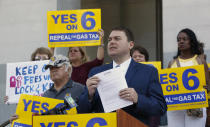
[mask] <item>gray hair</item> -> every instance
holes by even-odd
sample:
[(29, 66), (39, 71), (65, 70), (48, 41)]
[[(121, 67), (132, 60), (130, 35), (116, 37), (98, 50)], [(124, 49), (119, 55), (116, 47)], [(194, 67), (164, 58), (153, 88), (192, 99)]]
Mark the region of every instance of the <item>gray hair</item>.
[(71, 64), (70, 63), (69, 61), (68, 63), (64, 63), (65, 69), (66, 72), (68, 72), (69, 67), (70, 69), (69, 76), (70, 78), (72, 73), (72, 69), (73, 69)]

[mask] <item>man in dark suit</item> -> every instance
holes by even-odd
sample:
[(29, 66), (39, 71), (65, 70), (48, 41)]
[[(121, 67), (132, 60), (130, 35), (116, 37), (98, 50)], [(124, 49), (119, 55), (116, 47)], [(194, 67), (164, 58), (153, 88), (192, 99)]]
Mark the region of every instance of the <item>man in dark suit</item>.
[(89, 74), (89, 78), (86, 83), (86, 88), (85, 92), (81, 95), (77, 109), (79, 113), (101, 112), (105, 112), (104, 111), (97, 89), (96, 89), (100, 80), (98, 77), (94, 76), (95, 74), (117, 67), (115, 66), (120, 66), (125, 76), (128, 88), (122, 89), (119, 93), (120, 98), (134, 102), (133, 105), (123, 108), (123, 110), (135, 117), (144, 123), (149, 124), (149, 116), (161, 115), (165, 113), (167, 109), (166, 103), (162, 93), (162, 89), (159, 82), (157, 70), (153, 67), (146, 65), (138, 63), (131, 59), (130, 55), (130, 51), (134, 44), (134, 39), (133, 35), (129, 29), (121, 27), (115, 27), (111, 32), (109, 36), (108, 43), (107, 52), (108, 50), (108, 55), (112, 58), (113, 62), (110, 64), (108, 64), (92, 69)]

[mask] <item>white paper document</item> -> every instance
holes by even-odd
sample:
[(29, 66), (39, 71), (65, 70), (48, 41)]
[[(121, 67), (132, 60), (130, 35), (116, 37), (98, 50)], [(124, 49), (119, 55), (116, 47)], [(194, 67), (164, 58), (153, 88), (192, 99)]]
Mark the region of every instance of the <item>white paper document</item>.
[(97, 74), (94, 76), (97, 76), (100, 80), (100, 81), (97, 88), (99, 93), (99, 95), (101, 99), (103, 107), (105, 112), (111, 112), (118, 109), (125, 107), (126, 107), (133, 104), (133, 102), (125, 100), (120, 98), (119, 93), (120, 90), (126, 88), (128, 88), (125, 78), (125, 76), (121, 70), (117, 68), (113, 69), (111, 69)]

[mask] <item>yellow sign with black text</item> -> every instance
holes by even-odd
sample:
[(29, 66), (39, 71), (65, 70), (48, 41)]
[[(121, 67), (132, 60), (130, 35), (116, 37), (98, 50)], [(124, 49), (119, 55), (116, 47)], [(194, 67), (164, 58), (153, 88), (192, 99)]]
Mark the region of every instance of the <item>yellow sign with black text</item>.
[(117, 117), (116, 113), (93, 113), (89, 114), (85, 114), (69, 115), (58, 115), (40, 116), (33, 116), (33, 127), (58, 127), (62, 126), (69, 127), (97, 127), (101, 126), (110, 127), (117, 127)]
[(48, 37), (48, 46), (51, 47), (66, 47), (85, 46), (93, 46), (100, 45), (100, 38), (98, 34), (97, 33), (101, 28), (101, 9), (82, 9), (80, 10), (72, 10), (52, 11), (48, 11), (47, 16)]

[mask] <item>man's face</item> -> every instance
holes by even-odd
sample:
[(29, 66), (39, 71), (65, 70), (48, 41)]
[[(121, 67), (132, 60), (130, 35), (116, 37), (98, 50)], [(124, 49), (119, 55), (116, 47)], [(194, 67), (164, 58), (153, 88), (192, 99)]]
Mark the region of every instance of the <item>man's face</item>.
[(108, 46), (107, 51), (108, 49), (108, 55), (112, 57), (116, 56), (120, 56), (127, 55), (130, 53), (130, 50), (133, 46), (133, 42), (128, 42), (128, 40), (126, 34), (125, 35), (124, 31), (121, 31), (115, 30), (111, 32), (109, 36), (108, 42)]
[(50, 77), (52, 81), (61, 80), (62, 80), (67, 77), (66, 76), (68, 77), (69, 74), (68, 71), (65, 71), (65, 66), (63, 65), (60, 67), (55, 67), (51, 66), (50, 69)]

